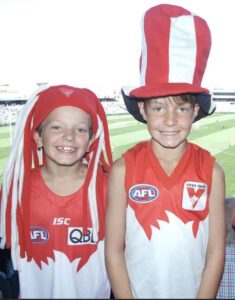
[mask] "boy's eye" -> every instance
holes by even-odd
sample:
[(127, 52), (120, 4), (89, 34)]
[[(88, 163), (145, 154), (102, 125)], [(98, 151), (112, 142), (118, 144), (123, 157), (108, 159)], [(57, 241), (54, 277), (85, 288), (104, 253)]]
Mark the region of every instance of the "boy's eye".
[(179, 110), (183, 112), (189, 111), (189, 108), (187, 107), (180, 107)]
[(56, 130), (58, 130), (62, 127), (58, 125), (53, 125), (52, 124), (51, 129)]
[(151, 109), (158, 111), (160, 111), (164, 108), (161, 106), (155, 106)]
[(78, 132), (81, 133), (85, 133), (89, 131), (85, 128), (78, 128)]

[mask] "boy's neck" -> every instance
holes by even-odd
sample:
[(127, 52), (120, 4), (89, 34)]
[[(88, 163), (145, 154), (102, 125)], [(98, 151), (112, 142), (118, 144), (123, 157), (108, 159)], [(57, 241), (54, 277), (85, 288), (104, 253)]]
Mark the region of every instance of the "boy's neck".
[(71, 173), (71, 168), (64, 168), (64, 172), (63, 173), (61, 169), (59, 173), (54, 171), (56, 170), (52, 169), (51, 169), (46, 166), (42, 167), (40, 171), (43, 179), (48, 188), (56, 194), (60, 196), (67, 196), (72, 194), (79, 190), (82, 186), (85, 180), (85, 179), (87, 172), (87, 166), (86, 166), (82, 164), (81, 165), (72, 172)]
[(180, 145), (176, 148), (165, 148), (158, 144), (152, 140), (152, 148), (154, 153), (161, 165), (163, 169), (169, 177), (171, 175), (176, 167), (180, 161), (186, 150), (188, 142), (186, 141)]
[(164, 147), (157, 143), (152, 140), (151, 143), (153, 151), (157, 158), (166, 162), (179, 161), (185, 152), (188, 142), (186, 141), (180, 144), (178, 147), (174, 148), (168, 148)]

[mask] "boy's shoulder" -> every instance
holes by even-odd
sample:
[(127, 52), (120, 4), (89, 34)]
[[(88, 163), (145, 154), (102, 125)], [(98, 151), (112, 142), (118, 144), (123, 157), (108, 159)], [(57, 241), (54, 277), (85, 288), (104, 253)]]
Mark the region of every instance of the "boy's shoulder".
[(149, 142), (150, 141), (144, 141), (140, 142), (136, 144), (130, 148), (126, 150), (127, 151), (123, 153), (124, 158), (125, 157), (130, 155), (134, 156), (141, 152), (142, 150), (146, 149)]
[(195, 144), (191, 142), (188, 142), (189, 147), (191, 147), (191, 150), (197, 153), (200, 153), (204, 155), (212, 156), (212, 154), (208, 150), (204, 148), (199, 145)]
[(136, 162), (143, 163), (148, 155), (148, 146), (150, 142), (151, 141), (143, 141), (139, 143), (128, 149), (122, 156), (125, 167), (131, 170), (133, 169)]
[(194, 161), (194, 164), (196, 164), (197, 168), (203, 171), (204, 174), (208, 174), (209, 178), (210, 177), (212, 176), (212, 172), (215, 168), (218, 169), (219, 167), (216, 161), (216, 158), (206, 149), (198, 145), (193, 143), (189, 143), (189, 145), (188, 145), (190, 148), (188, 152), (189, 161)]

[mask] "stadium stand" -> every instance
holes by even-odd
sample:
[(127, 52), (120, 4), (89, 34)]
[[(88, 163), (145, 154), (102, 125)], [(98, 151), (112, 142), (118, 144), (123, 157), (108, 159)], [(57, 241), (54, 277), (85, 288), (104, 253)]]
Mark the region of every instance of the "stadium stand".
[(15, 124), (16, 121), (19, 113), (21, 110), (23, 106), (22, 104), (10, 104), (4, 105), (6, 104), (0, 104), (0, 122), (1, 126), (6, 126), (10, 124)]
[(219, 113), (235, 113), (235, 91), (233, 90), (219, 90), (217, 91), (213, 91), (212, 96), (213, 101), (216, 103), (216, 112)]
[[(1, 104), (2, 102), (0, 101), (0, 126), (6, 126), (10, 124), (15, 124), (17, 117), (23, 106), (23, 104), (17, 104), (13, 101), (15, 100), (10, 101), (10, 100), (5, 104)], [(118, 101), (101, 101), (102, 104), (107, 115), (119, 114), (123, 114), (127, 113), (126, 109), (124, 105)], [(24, 103), (26, 102), (25, 100)]]
[[(20, 100), (12, 98), (13, 99), (1, 99), (0, 97), (0, 126), (6, 126), (10, 124), (15, 124), (18, 115), (22, 108), (24, 103), (28, 100), (22, 99)], [(127, 113), (126, 108), (122, 99), (117, 100), (113, 98), (100, 98), (100, 100), (104, 108), (106, 114), (108, 115), (119, 114), (123, 114)]]
[[(15, 123), (18, 115), (23, 106), (22, 105), (28, 100), (21, 98), (16, 98), (12, 93), (8, 93), (7, 96), (0, 93), (0, 126), (4, 126)], [(235, 91), (217, 90), (219, 91), (213, 91), (212, 94), (213, 101), (216, 103), (216, 113), (235, 113)], [(104, 108), (106, 114), (108, 115), (123, 114), (127, 113), (122, 97), (118, 96), (114, 98), (110, 98), (108, 95), (103, 98), (99, 98)]]

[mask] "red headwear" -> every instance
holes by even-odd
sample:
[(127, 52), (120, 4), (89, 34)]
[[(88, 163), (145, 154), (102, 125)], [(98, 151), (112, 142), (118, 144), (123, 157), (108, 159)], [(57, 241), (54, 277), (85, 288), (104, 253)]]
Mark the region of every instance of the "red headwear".
[(162, 4), (153, 7), (146, 11), (143, 17), (142, 32), (142, 49), (140, 61), (140, 87), (123, 89), (122, 92), (127, 109), (137, 120), (146, 123), (139, 111), (137, 101), (157, 97), (189, 93), (194, 94), (199, 105), (200, 109), (196, 120), (211, 114), (215, 111), (215, 106), (212, 102), (209, 92), (206, 88), (200, 87), (205, 70), (211, 46), (211, 36), (209, 28), (205, 20), (198, 16), (179, 6), (166, 4)]

